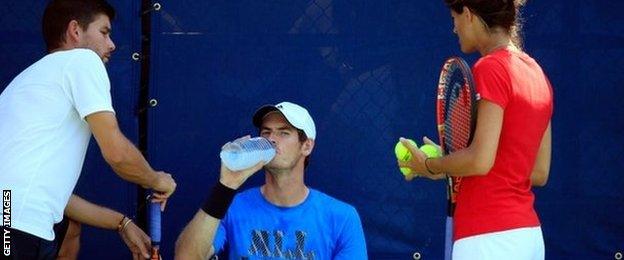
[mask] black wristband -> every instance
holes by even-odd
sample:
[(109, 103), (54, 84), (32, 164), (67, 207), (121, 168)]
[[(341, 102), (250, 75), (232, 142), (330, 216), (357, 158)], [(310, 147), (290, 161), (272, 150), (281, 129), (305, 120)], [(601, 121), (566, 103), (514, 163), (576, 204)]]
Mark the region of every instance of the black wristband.
[(213, 187), (211, 192), (201, 209), (206, 213), (211, 216), (218, 219), (222, 219), (225, 215), (237, 191), (224, 185), (220, 182), (216, 182), (218, 183)]

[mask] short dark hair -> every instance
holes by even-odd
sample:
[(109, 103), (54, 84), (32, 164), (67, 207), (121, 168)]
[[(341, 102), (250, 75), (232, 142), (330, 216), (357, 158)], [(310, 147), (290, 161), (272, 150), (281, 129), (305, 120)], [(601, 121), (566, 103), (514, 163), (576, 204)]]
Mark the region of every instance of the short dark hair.
[(112, 21), (115, 16), (115, 10), (109, 3), (104, 0), (51, 0), (45, 9), (42, 21), (42, 30), (44, 39), (48, 52), (58, 48), (65, 40), (65, 32), (70, 21), (76, 20), (82, 29), (86, 30), (90, 24), (94, 21), (97, 15), (104, 14)]
[(522, 39), (521, 34), (522, 20), (520, 14), (520, 8), (525, 4), (526, 0), (444, 0), (446, 6), (457, 13), (462, 14), (464, 6), (468, 8), (482, 19), (486, 26), (490, 28), (498, 27), (503, 28), (506, 32), (510, 34), (514, 43), (518, 48), (522, 48)]

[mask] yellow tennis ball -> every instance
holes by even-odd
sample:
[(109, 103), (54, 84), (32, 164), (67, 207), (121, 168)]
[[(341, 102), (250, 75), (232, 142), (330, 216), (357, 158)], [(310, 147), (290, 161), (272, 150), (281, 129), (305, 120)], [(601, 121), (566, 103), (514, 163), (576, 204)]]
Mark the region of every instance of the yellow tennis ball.
[[(399, 141), (395, 146), (395, 154), (397, 159), (401, 161), (406, 161), (410, 160), (412, 155), (411, 154), (408, 148), (406, 147)], [(410, 169), (406, 167), (401, 167), (400, 169), (403, 174), (407, 175), (411, 173), (411, 169)], [(410, 139), (408, 139), (409, 142), (415, 146), (417, 146), (416, 142)]]
[(428, 158), (437, 158), (442, 156), (440, 152), (436, 146), (428, 144), (422, 145), (419, 149), (426, 154)]
[(406, 176), (411, 173), (411, 169), (406, 167), (400, 167), (400, 172), (401, 170), (402, 174)]

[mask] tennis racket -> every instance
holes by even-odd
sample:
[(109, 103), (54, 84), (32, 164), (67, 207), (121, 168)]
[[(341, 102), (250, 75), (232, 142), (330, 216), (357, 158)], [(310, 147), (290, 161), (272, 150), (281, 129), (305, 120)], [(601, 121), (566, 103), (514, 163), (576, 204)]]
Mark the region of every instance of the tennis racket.
[[(471, 71), (468, 65), (462, 58), (456, 57), (451, 57), (446, 60), (443, 65), (441, 71), (438, 86), (436, 107), (439, 141), (443, 154), (449, 154), (464, 148), (468, 147), (472, 139), (474, 130), (476, 123), (476, 107), (477, 97)], [(455, 206), (456, 197), (461, 181), (461, 177), (447, 177), (448, 184), (447, 191), (448, 206), (447, 211), (445, 239), (445, 259), (450, 259), (452, 254), (453, 217)]]
[(151, 202), (148, 197), (149, 213), (149, 235), (151, 238), (151, 242), (152, 248), (150, 260), (160, 260), (160, 253), (159, 249), (161, 240), (161, 218), (160, 203), (156, 202)]

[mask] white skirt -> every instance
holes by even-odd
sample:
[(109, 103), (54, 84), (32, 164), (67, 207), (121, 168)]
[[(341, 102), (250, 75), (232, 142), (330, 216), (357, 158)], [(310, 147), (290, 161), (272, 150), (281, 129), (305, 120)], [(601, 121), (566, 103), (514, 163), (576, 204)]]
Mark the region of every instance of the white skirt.
[(543, 260), (545, 257), (545, 250), (541, 227), (531, 227), (529, 228), (521, 228), (472, 236), (460, 239), (454, 242), (453, 246), (452, 255), (452, 260), (473, 260), (477, 259), (482, 260), (497, 260), (501, 259), (510, 260)]

